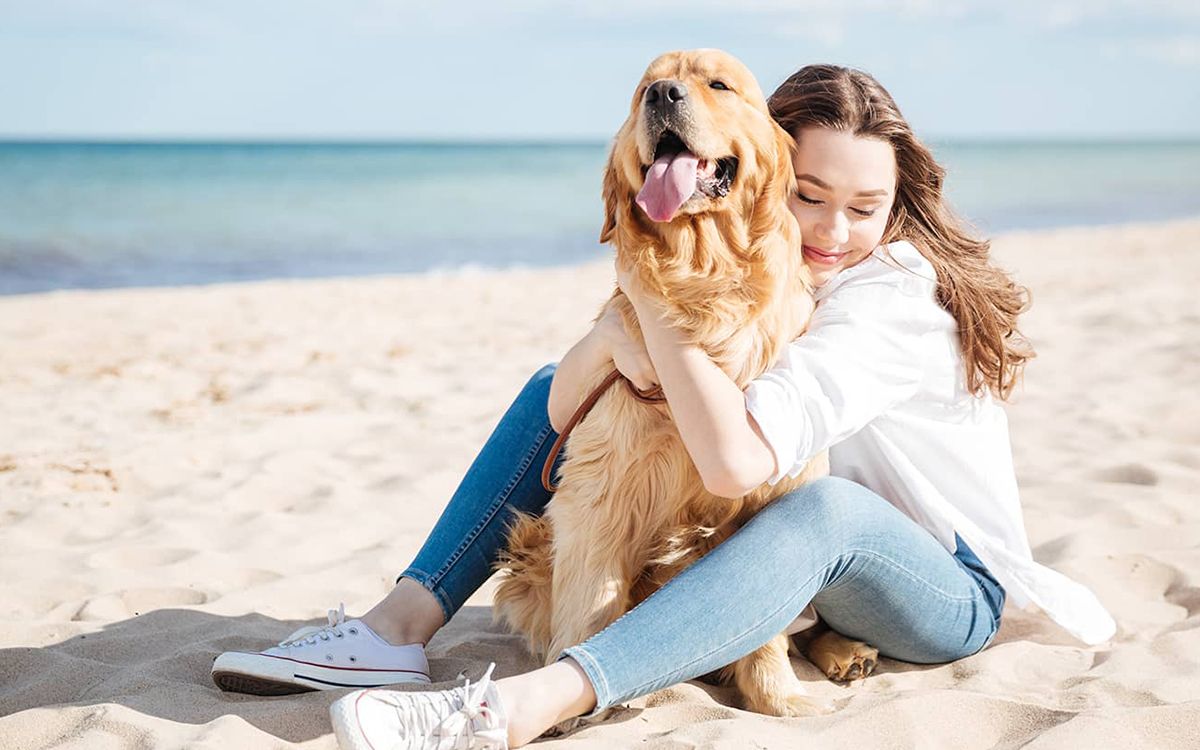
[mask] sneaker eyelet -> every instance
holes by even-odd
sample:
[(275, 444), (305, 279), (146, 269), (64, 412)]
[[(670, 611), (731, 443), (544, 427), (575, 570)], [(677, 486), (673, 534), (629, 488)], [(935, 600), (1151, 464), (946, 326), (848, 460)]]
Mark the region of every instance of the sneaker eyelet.
[(356, 662), (357, 660), (358, 659), (354, 656), (353, 655), (349, 656), (349, 661), (352, 662)]
[(326, 658), (329, 661), (333, 661), (334, 659), (333, 655), (332, 654), (328, 654), (327, 653)]
[(349, 628), (349, 633), (353, 635), (357, 635), (359, 631), (355, 628)]
[(341, 632), (338, 632), (335, 634), (337, 638), (343, 638), (344, 636), (345, 635)]

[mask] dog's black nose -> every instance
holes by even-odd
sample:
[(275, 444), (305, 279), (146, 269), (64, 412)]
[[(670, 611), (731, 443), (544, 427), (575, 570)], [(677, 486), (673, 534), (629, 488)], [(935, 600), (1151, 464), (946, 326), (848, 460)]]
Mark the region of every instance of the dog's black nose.
[(652, 106), (665, 109), (673, 107), (679, 102), (687, 98), (688, 93), (686, 85), (680, 81), (671, 79), (662, 79), (655, 82), (648, 87), (645, 94), (645, 102)]

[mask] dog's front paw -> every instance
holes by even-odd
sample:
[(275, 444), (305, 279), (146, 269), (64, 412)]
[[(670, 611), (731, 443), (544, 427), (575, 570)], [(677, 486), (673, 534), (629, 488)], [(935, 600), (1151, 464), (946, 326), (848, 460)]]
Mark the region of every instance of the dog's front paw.
[(829, 631), (816, 638), (809, 647), (807, 655), (810, 661), (830, 679), (837, 682), (846, 682), (866, 677), (872, 673), (878, 661), (878, 650), (866, 643), (848, 639), (833, 631)]

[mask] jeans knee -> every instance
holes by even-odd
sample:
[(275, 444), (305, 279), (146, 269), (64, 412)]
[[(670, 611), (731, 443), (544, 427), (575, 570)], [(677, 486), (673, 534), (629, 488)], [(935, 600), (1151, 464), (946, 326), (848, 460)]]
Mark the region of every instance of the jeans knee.
[(550, 363), (537, 370), (529, 379), (521, 391), (520, 397), (539, 397), (544, 405), (548, 400), (550, 388), (557, 367), (557, 363)]
[(557, 369), (557, 363), (549, 363), (537, 370), (530, 378), (526, 387), (537, 384), (548, 389), (551, 382)]
[(844, 478), (828, 476), (812, 481), (781, 496), (771, 505), (780, 507), (781, 515), (787, 516), (789, 523), (800, 524), (809, 531), (821, 530), (827, 533), (844, 533), (849, 530), (861, 529), (878, 516), (880, 505), (890, 505), (863, 486)]

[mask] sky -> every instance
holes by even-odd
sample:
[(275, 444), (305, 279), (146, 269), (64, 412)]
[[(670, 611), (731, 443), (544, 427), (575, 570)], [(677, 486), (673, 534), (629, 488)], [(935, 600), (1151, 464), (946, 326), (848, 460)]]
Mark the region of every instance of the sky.
[(672, 49), (719, 46), (748, 64), (767, 93), (805, 63), (828, 62), (864, 68), (886, 86), (920, 135), (946, 139), (1100, 139), (1200, 137), (1200, 2), (1165, 0), (1008, 0), (1002, 3), (965, 0), (688, 0), (604, 0), (583, 4), (546, 0), (467, 0), (422, 2), (371, 0), (0, 0), (0, 138), (169, 139), (529, 140), (604, 141), (619, 127), (640, 74), (656, 55)]

